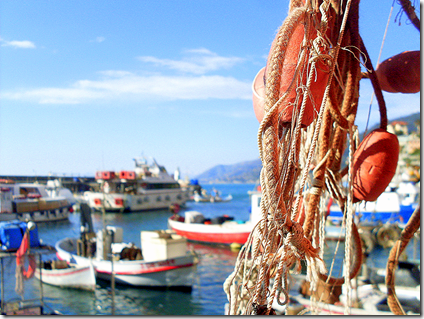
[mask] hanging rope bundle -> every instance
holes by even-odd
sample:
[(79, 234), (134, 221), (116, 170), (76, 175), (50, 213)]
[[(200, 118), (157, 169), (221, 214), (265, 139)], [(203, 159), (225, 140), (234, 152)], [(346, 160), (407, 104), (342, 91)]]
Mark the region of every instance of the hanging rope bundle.
[[(333, 287), (346, 283), (347, 299), (345, 314), (350, 314), (350, 280), (356, 277), (361, 269), (363, 252), (361, 239), (353, 217), (355, 213), (353, 203), (358, 200), (355, 196), (354, 189), (358, 182), (356, 174), (361, 164), (358, 158), (365, 162), (357, 152), (359, 143), (358, 132), (355, 123), (359, 97), (359, 82), (362, 77), (360, 63), (362, 59), (374, 89), (380, 112), (380, 130), (386, 131), (387, 123), (386, 107), (379, 83), (366, 48), (359, 34), (359, 0), (291, 0), (288, 15), (279, 30), (272, 44), (266, 67), (260, 70), (252, 85), (255, 115), (260, 122), (258, 137), (258, 147), (263, 166), (260, 176), (262, 194), (260, 208), (262, 217), (253, 230), (238, 256), (234, 271), (224, 283), (224, 289), (229, 299), (229, 315), (252, 314), (271, 314), (274, 299), (282, 306), (289, 302), (289, 271), (299, 272), (305, 263), (311, 291), (323, 284)], [(343, 225), (346, 229), (344, 260), (345, 270), (343, 277), (337, 278), (332, 276), (332, 265), (328, 274), (323, 260), (326, 211), (326, 202), (330, 198), (339, 205), (344, 214)], [(349, 154), (347, 166), (343, 167), (342, 157), (347, 149)], [(348, 182), (348, 188), (343, 187), (342, 178)]]
[[(357, 28), (358, 1), (354, 1), (352, 13), (349, 12), (350, 0), (342, 7), (334, 1), (291, 1), (289, 14), (279, 31), (272, 45), (266, 69), (262, 71), (265, 78), (263, 114), (258, 135), (258, 144), (263, 166), (261, 173), (261, 186), (262, 192), (261, 207), (262, 219), (257, 225), (240, 252), (234, 272), (223, 285), (230, 302), (230, 314), (253, 314), (257, 308), (266, 306), (266, 313), (270, 313), (273, 298), (282, 304), (288, 303), (288, 272), (293, 267), (299, 271), (303, 260), (307, 265), (307, 276), (312, 288), (316, 287), (320, 276), (326, 271), (322, 258), (323, 228), (324, 216), (319, 210), (327, 167), (338, 171), (345, 142), (347, 130), (352, 128), (357, 105), (360, 74), (359, 53), (339, 52), (341, 46), (358, 48), (360, 43)], [(308, 177), (311, 165), (315, 167), (312, 178)], [(333, 188), (339, 191), (338, 180), (334, 180)], [(341, 194), (337, 199), (344, 204), (345, 199)], [(261, 120), (261, 114), (255, 110), (257, 117)], [(346, 40), (343, 36), (346, 29), (347, 33)], [(254, 88), (261, 87), (254, 84)]]

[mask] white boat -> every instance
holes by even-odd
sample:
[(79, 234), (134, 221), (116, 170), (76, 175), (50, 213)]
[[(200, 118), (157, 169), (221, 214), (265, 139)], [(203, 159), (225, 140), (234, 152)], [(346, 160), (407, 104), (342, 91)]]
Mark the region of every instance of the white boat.
[[(376, 243), (384, 248), (391, 247), (400, 236), (401, 229), (405, 226), (419, 202), (419, 186), (408, 182), (401, 182), (398, 187), (390, 186), (378, 197), (376, 201), (368, 202), (364, 201), (354, 204), (358, 226), (361, 237), (367, 248), (373, 247)], [(338, 205), (334, 203), (330, 205), (329, 212), (327, 219), (331, 224), (331, 226), (326, 226), (326, 238), (337, 240), (344, 240), (344, 230), (339, 227), (342, 223), (343, 215)]]
[[(357, 294), (359, 302), (359, 306), (353, 306), (349, 307), (349, 311), (350, 315), (366, 316), (373, 315), (384, 316), (393, 315), (387, 303), (387, 295), (385, 290), (380, 290), (380, 287), (376, 287), (373, 285), (369, 284), (367, 285), (359, 286), (357, 290)], [(318, 315), (344, 315), (345, 311), (345, 307), (343, 303), (347, 301), (345, 295), (340, 296), (341, 301), (337, 304), (330, 304), (322, 302), (313, 302), (310, 298), (306, 298), (299, 294), (294, 295), (290, 295), (290, 302), (289, 307), (296, 307), (296, 305), (301, 305), (309, 310), (311, 314)], [(409, 295), (407, 300), (401, 300), (401, 304), (408, 314), (419, 314), (419, 299), (416, 299), (415, 305), (408, 306)], [(406, 290), (413, 296), (419, 294), (420, 290), (418, 286), (418, 289), (414, 289)], [(277, 310), (283, 310), (277, 302), (274, 301), (273, 308)], [(396, 288), (396, 292), (400, 291), (405, 293), (405, 289), (400, 289)]]
[[(365, 301), (364, 307), (360, 308), (354, 307), (350, 307), (349, 310), (351, 315), (365, 316), (376, 315), (386, 316), (389, 315), (393, 315), (393, 313), (389, 311), (379, 310), (378, 305), (385, 302), (387, 298), (385, 294), (373, 288), (370, 285), (365, 288), (369, 289), (367, 291), (363, 290), (361, 296)], [(296, 305), (300, 305), (307, 309), (314, 315), (345, 315), (345, 305), (339, 305), (329, 304), (322, 302), (312, 302), (310, 298), (306, 298), (300, 295), (290, 295), (290, 303), (289, 307), (296, 307)], [(279, 306), (276, 301), (273, 305), (274, 308), (279, 309)]]
[(22, 221), (46, 222), (53, 221), (59, 221), (68, 219), (69, 213), (73, 212), (72, 204), (67, 200), (71, 197), (67, 197), (57, 194), (48, 195), (48, 186), (36, 183), (18, 183), (8, 180), (2, 180), (0, 183), (0, 221), (4, 221), (18, 219)]
[(253, 228), (253, 224), (249, 221), (243, 222), (239, 222), (231, 220), (225, 220), (225, 216), (219, 216), (224, 218), (225, 221), (221, 223), (211, 223), (211, 220), (207, 221), (200, 212), (192, 211), (186, 211), (184, 217), (179, 218), (171, 217), (168, 220), (168, 227), (180, 235), (192, 241), (216, 244), (225, 244), (229, 245), (234, 243), (243, 245), (247, 240), (249, 235)]
[(159, 165), (154, 159), (152, 165), (148, 165), (146, 160), (134, 159), (135, 163), (135, 170), (115, 172), (111, 171), (97, 171), (95, 177), (99, 185), (99, 191), (88, 191), (84, 192), (84, 198), (91, 207), (96, 210), (102, 210), (114, 212), (133, 211), (141, 211), (162, 209), (166, 209), (175, 204), (184, 205), (189, 198), (188, 190), (181, 188), (180, 184), (169, 175), (164, 167)]
[(64, 187), (59, 179), (54, 179), (56, 180), (51, 180), (47, 181), (46, 188), (46, 190), (49, 196), (53, 198), (60, 197), (65, 197), (71, 206), (77, 203), (77, 200), (70, 190)]
[(222, 198), (220, 192), (214, 189), (211, 192), (211, 194), (209, 194), (203, 189), (201, 195), (197, 192), (195, 192), (193, 196), (193, 200), (196, 202), (209, 202), (214, 203), (223, 202), (227, 202), (232, 200), (232, 195), (230, 194)]
[(206, 219), (200, 212), (194, 211), (189, 211), (185, 212), (185, 217), (175, 214), (168, 219), (168, 227), (180, 235), (192, 241), (215, 244), (227, 244), (225, 245), (238, 244), (243, 245), (247, 240), (250, 233), (261, 217), (260, 208), (260, 203), (261, 193), (251, 194), (251, 213), (249, 221), (234, 221), (230, 216), (221, 216), (209, 219)]
[(406, 224), (409, 218), (413, 212), (417, 207), (420, 200), (420, 182), (416, 183), (403, 181), (398, 184), (398, 186), (394, 189), (399, 196), (400, 202), (400, 210), (403, 221)]
[(92, 232), (92, 222), (86, 218), (90, 209), (87, 204), (81, 203), (81, 209), (82, 213), (89, 227), (82, 226), (81, 238), (66, 238), (56, 242), (57, 257), (62, 260), (82, 266), (93, 265), (96, 273), (96, 277), (105, 280), (112, 280), (112, 275), (116, 283), (133, 286), (152, 287), (165, 287), (186, 290), (191, 290), (198, 261), (197, 254), (187, 249), (187, 240), (181, 236), (169, 230), (147, 231), (141, 231), (141, 249), (131, 243), (123, 243), (123, 229), (119, 227), (107, 226), (96, 233)]
[[(108, 226), (107, 231), (100, 231), (97, 235), (96, 241), (90, 243), (97, 244), (97, 254), (91, 256), (83, 255), (78, 247), (81, 247), (82, 242), (75, 238), (66, 238), (59, 241), (56, 245), (57, 255), (60, 259), (75, 263), (82, 266), (86, 266), (92, 263), (96, 272), (96, 276), (101, 279), (111, 281), (113, 272), (115, 282), (126, 285), (148, 287), (172, 287), (184, 289), (191, 289), (193, 281), (193, 277), (197, 262), (196, 256), (194, 253), (186, 251), (186, 240), (180, 236), (166, 232), (162, 233), (158, 231), (141, 232), (143, 253), (134, 259), (128, 258), (123, 258), (124, 249), (127, 248), (137, 253), (137, 248), (133, 247), (129, 244), (124, 244), (118, 241), (116, 241), (118, 237), (116, 232), (112, 232), (115, 236), (115, 241), (110, 246), (114, 251), (107, 251), (100, 249), (100, 245), (103, 241), (102, 236), (106, 237), (105, 241), (110, 241), (110, 236), (112, 228)], [(110, 252), (114, 252), (114, 258), (108, 258)], [(116, 231), (122, 233), (119, 228), (115, 228)]]
[[(355, 204), (354, 205), (358, 218), (360, 222), (393, 223), (406, 224), (419, 202), (420, 187), (411, 183), (402, 182), (396, 187), (388, 186), (386, 190), (378, 197), (376, 201), (370, 202), (363, 201)], [(340, 224), (343, 217), (340, 207), (336, 204), (332, 203), (329, 209), (329, 216), (326, 218), (336, 224)]]
[(51, 261), (42, 262), (42, 265), (37, 267), (35, 271), (35, 277), (44, 283), (59, 287), (80, 289), (94, 291), (96, 286), (95, 272), (93, 265), (83, 266), (75, 264), (69, 264), (64, 261), (58, 260), (49, 260)]

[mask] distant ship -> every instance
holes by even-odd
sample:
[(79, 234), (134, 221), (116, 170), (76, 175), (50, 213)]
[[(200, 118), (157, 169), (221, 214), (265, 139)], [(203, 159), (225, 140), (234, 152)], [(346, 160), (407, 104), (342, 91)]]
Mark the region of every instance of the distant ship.
[(184, 205), (189, 198), (189, 191), (181, 187), (179, 183), (168, 174), (164, 166), (160, 166), (153, 158), (153, 164), (149, 165), (145, 158), (135, 158), (135, 171), (122, 171), (118, 172), (108, 171), (97, 171), (95, 177), (100, 187), (99, 191), (88, 191), (84, 192), (84, 199), (90, 207), (96, 210), (104, 210), (110, 212), (125, 212), (167, 209), (172, 205)]

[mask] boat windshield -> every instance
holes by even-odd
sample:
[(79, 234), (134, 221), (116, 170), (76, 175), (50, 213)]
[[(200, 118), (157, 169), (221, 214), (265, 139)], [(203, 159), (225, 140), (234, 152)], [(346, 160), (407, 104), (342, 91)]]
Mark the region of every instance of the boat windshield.
[(174, 183), (143, 183), (140, 185), (143, 190), (147, 190), (162, 189), (167, 189), (180, 188), (180, 185), (176, 182)]

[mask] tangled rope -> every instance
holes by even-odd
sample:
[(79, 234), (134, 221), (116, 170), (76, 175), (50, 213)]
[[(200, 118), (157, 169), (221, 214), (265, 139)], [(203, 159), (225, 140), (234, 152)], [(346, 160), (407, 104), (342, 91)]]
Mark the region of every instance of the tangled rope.
[[(255, 314), (259, 308), (269, 315), (274, 298), (281, 305), (288, 303), (288, 274), (290, 270), (300, 271), (302, 261), (307, 264), (307, 277), (313, 290), (326, 271), (322, 258), (325, 215), (320, 212), (321, 199), (327, 182), (326, 173), (330, 168), (337, 176), (346, 138), (346, 133), (352, 126), (356, 112), (360, 76), (359, 53), (353, 58), (339, 48), (349, 45), (360, 46), (357, 23), (358, 1), (347, 1), (342, 8), (336, 1), (291, 1), (289, 14), (277, 34), (272, 47), (265, 72), (266, 77), (264, 115), (258, 131), (258, 147), (263, 166), (260, 177), (262, 193), (260, 209), (262, 217), (239, 254), (234, 271), (226, 280), (224, 288), (230, 302), (230, 314)], [(352, 225), (355, 240), (353, 250), (362, 256), (360, 240), (356, 227)], [(292, 72), (293, 76), (288, 83), (282, 83), (283, 72)], [(322, 88), (319, 93), (322, 97), (322, 104), (317, 106), (317, 85)], [(333, 179), (333, 189), (339, 189), (340, 180)], [(311, 165), (316, 166), (313, 178), (309, 178)], [(357, 264), (355, 263), (350, 278), (357, 275)], [(294, 41), (298, 41), (298, 51), (291, 51)], [(305, 119), (312, 116), (315, 120), (309, 125)], [(339, 200), (344, 205), (347, 197), (339, 196)], [(298, 40), (299, 33), (303, 36), (303, 40)], [(335, 279), (324, 277), (332, 283)], [(354, 9), (350, 13), (351, 2)], [(295, 65), (290, 65), (295, 60)]]
[[(333, 288), (347, 283), (347, 300), (345, 314), (350, 313), (350, 280), (356, 277), (361, 269), (363, 257), (362, 241), (354, 220), (352, 181), (353, 154), (358, 149), (359, 139), (355, 122), (359, 98), (359, 83), (361, 79), (361, 58), (367, 70), (376, 95), (380, 113), (380, 127), (385, 129), (388, 123), (384, 99), (368, 53), (359, 33), (359, 0), (291, 0), (288, 13), (272, 44), (266, 67), (259, 72), (264, 77), (265, 89), (264, 97), (254, 90), (254, 97), (263, 103), (263, 114), (258, 133), (258, 150), (263, 165), (260, 175), (262, 194), (260, 206), (261, 217), (238, 256), (233, 273), (225, 280), (224, 287), (230, 305), (228, 315), (251, 314), (271, 314), (274, 300), (283, 306), (289, 302), (289, 272), (300, 272), (304, 263), (311, 291), (316, 290), (321, 281)], [(326, 216), (326, 202), (329, 198), (339, 205), (344, 215), (343, 224), (346, 229), (344, 260), (345, 270), (344, 277), (332, 277), (332, 265), (328, 274), (323, 260)], [(348, 147), (349, 160), (346, 166), (341, 159)], [(343, 178), (347, 178), (348, 188), (343, 187)]]

